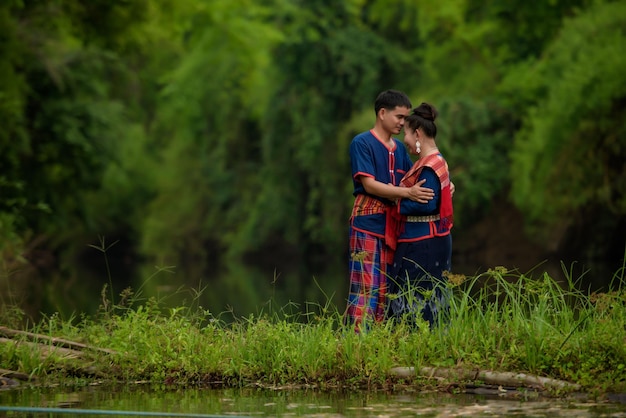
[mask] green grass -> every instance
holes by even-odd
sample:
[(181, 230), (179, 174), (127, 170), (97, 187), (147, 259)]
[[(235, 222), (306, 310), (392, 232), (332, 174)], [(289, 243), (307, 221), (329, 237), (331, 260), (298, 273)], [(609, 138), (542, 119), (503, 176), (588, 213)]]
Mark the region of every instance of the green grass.
[(368, 331), (358, 335), (342, 325), (342, 314), (335, 306), (288, 306), (278, 310), (224, 322), (220, 317), (192, 303), (192, 307), (165, 308), (156, 300), (141, 301), (127, 289), (115, 304), (108, 299), (110, 293), (103, 290), (101, 314), (94, 318), (74, 318), (63, 321), (56, 316), (48, 317), (28, 331), (114, 350), (116, 354), (89, 352), (82, 358), (65, 358), (55, 355), (41, 361), (36, 350), (10, 344), (0, 344), (0, 363), (6, 368), (54, 381), (70, 378), (188, 384), (218, 382), (225, 385), (311, 385), (322, 388), (344, 387), (391, 388), (399, 384), (430, 388), (448, 383), (420, 377), (400, 378), (389, 372), (395, 366), (423, 367), (428, 366), (519, 372), (560, 379), (579, 384), (588, 392), (626, 392), (626, 288), (622, 269), (615, 277), (611, 292), (590, 295), (578, 290), (573, 280), (561, 285), (545, 274), (536, 280), (500, 267), (471, 278), (450, 277), (453, 296), (448, 324), (431, 329), (424, 323), (412, 328), (405, 324), (372, 324)]

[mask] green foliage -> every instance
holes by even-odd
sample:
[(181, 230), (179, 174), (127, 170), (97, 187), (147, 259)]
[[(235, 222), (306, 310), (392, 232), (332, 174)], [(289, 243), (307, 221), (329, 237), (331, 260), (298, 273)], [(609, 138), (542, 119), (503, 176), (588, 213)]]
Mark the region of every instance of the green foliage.
[(528, 115), (515, 139), (515, 145), (512, 155), (512, 194), (517, 205), (524, 210), (530, 220), (546, 225), (559, 220), (566, 220), (574, 213), (584, 207), (605, 207), (618, 216), (626, 212), (626, 181), (623, 163), (625, 130), (622, 122), (624, 109), (626, 60), (621, 52), (626, 46), (626, 38), (623, 34), (625, 3), (618, 2), (597, 5), (589, 11), (565, 22), (562, 31), (540, 60), (533, 64), (526, 77), (510, 82), (519, 91), (532, 87), (536, 93), (530, 101)]
[[(7, 11), (7, 4), (3, 4), (3, 16), (7, 26), (5, 57), (0, 61), (6, 85), (1, 91), (8, 99), (1, 102), (10, 106), (6, 119), (12, 123), (3, 126), (0, 149), (10, 142), (12, 146), (2, 153), (3, 164), (2, 189), (10, 199), (4, 199), (5, 210), (19, 213), (17, 225), (21, 234), (33, 228), (37, 233), (64, 230), (71, 234), (75, 232), (66, 227), (77, 220), (85, 222), (86, 203), (83, 199), (83, 194), (98, 187), (104, 167), (115, 158), (115, 146), (124, 136), (128, 116), (124, 104), (116, 96), (117, 88), (128, 85), (128, 72), (118, 55), (109, 50), (100, 48), (97, 43), (84, 41), (100, 29), (81, 19), (95, 19), (96, 11), (86, 12), (75, 2), (67, 1), (54, 4), (33, 3), (25, 4), (17, 3)], [(122, 27), (137, 16), (134, 11), (124, 21), (119, 14), (110, 16)], [(124, 11), (120, 3), (112, 7), (123, 16)], [(103, 32), (100, 39), (108, 38), (109, 33)], [(117, 28), (109, 28), (118, 34), (123, 33)], [(72, 196), (60, 190), (75, 191)], [(104, 23), (101, 15), (97, 22)]]
[[(20, 213), (27, 207), (28, 203), (24, 195), (24, 181), (15, 173), (19, 170), (20, 160), (19, 154), (25, 151), (28, 145), (27, 137), (24, 127), (24, 96), (27, 85), (23, 76), (18, 69), (24, 59), (24, 48), (19, 39), (19, 26), (11, 14), (21, 5), (19, 1), (7, 1), (0, 6), (0, 62), (0, 120), (2, 124), (0, 131), (0, 166), (3, 170), (0, 174), (0, 210), (2, 214), (0, 224), (0, 238), (5, 242), (16, 242), (18, 236), (17, 231), (22, 231), (24, 227)], [(0, 243), (0, 255), (4, 246)]]
[[(250, 151), (256, 151), (255, 126), (266, 105), (264, 72), (268, 71), (269, 61), (268, 50), (282, 35), (266, 20), (267, 8), (243, 0), (234, 8), (231, 1), (205, 3), (196, 12), (187, 33), (188, 53), (180, 57), (181, 63), (167, 77), (167, 82), (160, 99), (162, 105), (155, 124), (155, 136), (151, 142), (159, 148), (155, 153), (160, 165), (155, 180), (159, 187), (156, 197), (149, 205), (143, 223), (143, 250), (152, 256), (173, 258), (173, 264), (180, 265), (183, 273), (192, 277), (205, 273), (207, 268), (206, 251), (222, 251), (222, 240), (250, 209), (249, 194), (255, 192), (259, 181), (257, 164), (246, 158)], [(195, 265), (182, 262), (184, 258), (195, 260)]]
[(337, 138), (337, 130), (353, 109), (371, 102), (377, 93), (375, 86), (380, 84), (382, 75), (391, 64), (382, 39), (361, 27), (354, 11), (347, 2), (342, 13), (336, 14), (337, 10), (313, 10), (316, 14), (303, 21), (296, 32), (289, 34), (289, 40), (275, 50), (277, 73), (283, 75), (272, 92), (271, 101), (274, 105), (262, 125), (262, 168), (260, 175), (264, 180), (260, 186), (259, 194), (253, 205), (253, 211), (243, 224), (242, 233), (233, 244), (237, 248), (243, 244), (255, 249), (274, 234), (279, 234), (287, 243), (304, 245), (303, 250), (312, 245), (328, 245), (329, 249), (336, 248), (338, 243), (336, 231), (345, 225), (336, 214), (343, 212), (342, 184), (346, 181), (347, 170), (337, 170), (345, 160), (348, 138)]
[(455, 194), (455, 219), (461, 221), (479, 218), (481, 213), (487, 211), (495, 196), (503, 194), (508, 186), (507, 180), (509, 169), (509, 151), (514, 130), (508, 110), (495, 100), (452, 97), (440, 103), (439, 109), (441, 116), (439, 122), (438, 144), (450, 163), (451, 177), (461, 196), (458, 200)]
[[(626, 299), (623, 273), (611, 292), (588, 295), (576, 290), (576, 283), (570, 279), (564, 287), (546, 275), (536, 280), (499, 266), (454, 287), (449, 323), (442, 327), (411, 329), (401, 323), (394, 325), (390, 322), (375, 324), (365, 333), (357, 334), (341, 324), (341, 317), (336, 311), (305, 317), (279, 313), (246, 316), (227, 324), (206, 310), (185, 305), (168, 309), (152, 298), (143, 304), (131, 295), (123, 304), (109, 306), (99, 318), (62, 321), (56, 314), (36, 325), (32, 331), (52, 337), (80, 341), (93, 347), (109, 349), (108, 353), (83, 352), (84, 362), (49, 355), (43, 362), (39, 360), (40, 352), (21, 350), (11, 343), (0, 344), (0, 360), (11, 367), (39, 377), (50, 373), (53, 380), (63, 379), (67, 370), (80, 370), (88, 364), (89, 370), (109, 379), (148, 380), (152, 383), (172, 383), (187, 384), (220, 380), (229, 386), (242, 386), (253, 382), (262, 385), (309, 384), (320, 387), (341, 386), (393, 387), (398, 381), (391, 369), (398, 366), (457, 368), (463, 370), (526, 373), (580, 384), (583, 390), (621, 391), (626, 383)], [(405, 379), (404, 383), (421, 387), (433, 384), (416, 377)], [(449, 383), (462, 384), (452, 372), (441, 387), (446, 389)]]
[[(578, 212), (597, 213), (600, 206), (614, 216), (606, 222), (609, 230), (626, 210), (623, 135), (624, 70), (623, 1), (559, 0), (538, 3), (461, 0), (424, 1), (354, 0), (345, 1), (251, 0), (30, 1), (6, 0), (0, 6), (0, 246), (3, 275), (35, 276), (33, 267), (16, 273), (16, 260), (24, 264), (45, 252), (51, 265), (41, 266), (39, 281), (53, 288), (78, 290), (76, 283), (89, 283), (85, 244), (100, 236), (115, 236), (130, 250), (122, 257), (133, 272), (154, 264), (178, 266), (167, 288), (205, 283), (242, 296), (236, 303), (252, 307), (270, 292), (269, 285), (226, 264), (262, 263), (265, 270), (284, 267), (298, 272), (282, 290), (303, 296), (313, 271), (343, 263), (347, 221), (351, 200), (348, 145), (355, 133), (369, 129), (373, 123), (372, 102), (379, 91), (390, 87), (407, 91), (415, 104), (426, 100), (440, 108), (440, 139), (458, 188), (454, 202), (460, 226), (481, 219), (491, 202), (509, 193), (527, 219), (555, 228)], [(157, 292), (161, 283), (154, 282), (148, 290)], [(230, 304), (215, 296), (212, 303)]]

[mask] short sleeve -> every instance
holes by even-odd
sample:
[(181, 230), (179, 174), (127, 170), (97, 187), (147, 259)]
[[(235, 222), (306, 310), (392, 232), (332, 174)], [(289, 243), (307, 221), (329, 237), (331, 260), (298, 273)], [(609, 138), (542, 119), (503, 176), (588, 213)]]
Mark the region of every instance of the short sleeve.
[(364, 140), (360, 137), (356, 137), (350, 144), (350, 155), (353, 179), (360, 175), (364, 175), (372, 177), (375, 177), (374, 158), (372, 154), (372, 150)]

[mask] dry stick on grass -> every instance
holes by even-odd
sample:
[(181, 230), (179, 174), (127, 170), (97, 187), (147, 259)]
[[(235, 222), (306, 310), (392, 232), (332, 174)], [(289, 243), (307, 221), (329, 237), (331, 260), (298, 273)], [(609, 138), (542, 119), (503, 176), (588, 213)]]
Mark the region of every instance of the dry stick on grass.
[[(37, 354), (42, 362), (51, 356), (56, 356), (61, 360), (77, 360), (64, 363), (68, 369), (75, 373), (79, 373), (83, 375), (100, 375), (99, 369), (91, 365), (87, 365), (82, 363), (85, 353), (82, 351), (43, 343), (14, 340), (0, 337), (0, 344), (12, 344), (18, 347), (23, 346), (29, 347), (33, 354)], [(37, 379), (26, 374), (10, 370), (0, 369), (0, 377), (6, 377), (24, 381)]]
[[(581, 386), (570, 382), (521, 373), (458, 369), (423, 367), (419, 369), (419, 375), (425, 377), (448, 378), (446, 379), (455, 378), (461, 380), (481, 381), (488, 384), (519, 387), (521, 386), (542, 389), (563, 389), (580, 390)], [(408, 377), (415, 376), (416, 372), (413, 367), (396, 367), (389, 370), (393, 374), (402, 377)]]
[(22, 345), (30, 347), (34, 350), (40, 350), (40, 356), (43, 360), (53, 354), (55, 354), (65, 359), (75, 359), (79, 358), (83, 356), (83, 352), (78, 350), (38, 343), (34, 342), (22, 341), (18, 341), (10, 339), (0, 337), (0, 343), (5, 343), (14, 344), (17, 346), (22, 346)]
[[(55, 354), (67, 359), (75, 359), (81, 357), (83, 352), (66, 348), (31, 342), (25, 341), (18, 341), (0, 337), (0, 344), (12, 344), (16, 346), (25, 346), (30, 347), (33, 351), (37, 350), (40, 358), (42, 361), (51, 355)], [(15, 379), (19, 381), (33, 381), (37, 379), (26, 374), (11, 370), (0, 369), (0, 378)]]
[(30, 376), (27, 374), (14, 371), (5, 369), (0, 369), (0, 377), (2, 377), (12, 379), (16, 379), (20, 381), (29, 381), (36, 380), (35, 378)]
[(115, 351), (92, 346), (72, 341), (51, 337), (45, 335), (32, 333), (30, 332), (14, 330), (0, 325), (0, 335), (10, 338), (20, 336), (26, 337), (32, 341), (43, 341), (55, 346), (75, 350), (92, 350), (102, 352), (109, 354), (116, 354)]
[[(7, 344), (24, 345), (30, 347), (34, 350), (39, 350), (39, 356), (42, 361), (52, 355), (56, 355), (60, 357), (64, 360), (81, 359), (84, 355), (83, 351), (94, 351), (109, 354), (116, 354), (114, 350), (105, 349), (67, 340), (29, 332), (14, 330), (0, 325), (0, 334), (10, 338), (4, 338), (0, 337), (0, 344)], [(0, 376), (17, 379), (22, 381), (33, 380), (30, 377), (16, 371), (4, 370), (0, 370)], [(97, 369), (91, 366), (80, 366), (75, 370), (87, 374), (98, 374)], [(31, 341), (22, 340), (27, 339)]]

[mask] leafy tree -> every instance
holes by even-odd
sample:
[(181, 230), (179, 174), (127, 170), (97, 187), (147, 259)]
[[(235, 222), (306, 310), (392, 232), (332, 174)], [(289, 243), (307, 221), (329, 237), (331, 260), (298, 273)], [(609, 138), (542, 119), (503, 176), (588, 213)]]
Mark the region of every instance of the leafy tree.
[[(329, 265), (345, 263), (347, 219), (352, 198), (347, 149), (353, 135), (373, 125), (372, 102), (379, 91), (390, 87), (407, 91), (415, 104), (426, 100), (440, 108), (440, 138), (458, 188), (454, 203), (461, 223), (477, 221), (495, 199), (502, 199), (512, 186), (511, 197), (530, 220), (547, 229), (588, 224), (585, 215), (610, 212), (607, 228), (619, 226), (625, 206), (623, 126), (624, 76), (623, 2), (583, 0), (530, 3), (465, 0), (351, 0), (340, 2), (325, 0), (93, 0), (7, 0), (0, 4), (0, 209), (0, 255), (13, 266), (18, 253), (33, 254), (34, 246), (48, 254), (57, 279), (44, 282), (56, 300), (69, 299), (62, 292), (79, 292), (92, 256), (102, 256), (88, 246), (98, 234), (119, 241), (124, 258), (145, 256), (145, 265), (176, 265), (179, 275), (167, 281), (195, 285), (200, 282), (243, 295), (241, 303), (251, 306), (269, 295), (268, 286), (258, 283), (276, 266), (290, 271), (283, 279), (285, 295), (306, 298), (309, 278)], [(240, 267), (250, 264), (258, 268), (247, 277)], [(223, 303), (216, 291), (211, 304)]]
[(156, 179), (162, 190), (151, 205), (145, 222), (143, 251), (155, 258), (171, 260), (187, 278), (209, 277), (227, 267), (219, 263), (225, 252), (230, 260), (242, 259), (268, 266), (287, 265), (310, 272), (313, 265), (323, 265), (319, 260), (331, 254), (341, 255), (347, 218), (345, 184), (350, 182), (347, 155), (348, 143), (354, 132), (340, 136), (339, 131), (355, 110), (370, 106), (383, 83), (393, 85), (397, 73), (393, 64), (394, 56), (386, 42), (363, 24), (357, 0), (338, 5), (323, 1), (306, 3), (275, 1), (272, 9), (242, 1), (235, 4), (228, 2), (213, 2), (194, 17), (196, 23), (189, 35), (189, 52), (182, 58), (180, 67), (168, 78), (159, 125), (159, 141), (164, 141), (162, 177)]
[(527, 215), (529, 220), (542, 225), (561, 224), (570, 225), (575, 219), (572, 215), (585, 207), (603, 207), (619, 217), (626, 213), (626, 169), (623, 158), (626, 150), (624, 142), (624, 101), (626, 97), (626, 59), (621, 52), (626, 46), (624, 30), (626, 3), (599, 3), (588, 11), (566, 21), (561, 32), (539, 60), (511, 74), (511, 94), (519, 93), (529, 106), (527, 116), (516, 138), (513, 154), (512, 180), (513, 186), (512, 195), (516, 203)]
[[(323, 7), (323, 2), (316, 2), (307, 7), (308, 13), (292, 17), (298, 22), (274, 53), (277, 72), (280, 76), (271, 95), (271, 106), (262, 125), (264, 133), (262, 147), (263, 167), (261, 174), (264, 180), (252, 213), (245, 223), (240, 242), (254, 242), (252, 249), (259, 247), (267, 237), (278, 235), (287, 243), (294, 245), (330, 245), (327, 250), (336, 249), (343, 237), (336, 232), (345, 228), (345, 218), (336, 215), (345, 213), (344, 184), (350, 180), (347, 157), (349, 137), (338, 137), (338, 131), (355, 110), (364, 107), (371, 108), (381, 85), (393, 83), (397, 73), (393, 67), (393, 58), (385, 41), (362, 24), (356, 2), (344, 2), (341, 7)], [(372, 109), (368, 126), (374, 122)]]
[(209, 1), (200, 3), (189, 18), (184, 47), (177, 66), (167, 74), (159, 101), (159, 109), (153, 129), (152, 145), (159, 149), (154, 153), (160, 167), (154, 178), (158, 191), (148, 207), (142, 225), (143, 235), (141, 249), (146, 255), (177, 265), (182, 275), (190, 280), (210, 274), (219, 267), (215, 265), (224, 251), (223, 240), (251, 209), (249, 196), (260, 182), (255, 154), (259, 152), (257, 120), (265, 112), (267, 87), (263, 76), (270, 66), (269, 50), (282, 36), (267, 19), (270, 9), (251, 1)]
[[(101, 197), (104, 173), (119, 168), (126, 142), (137, 138), (140, 110), (143, 106), (138, 72), (141, 66), (139, 53), (150, 55), (144, 47), (147, 31), (143, 23), (149, 15), (148, 2), (85, 2), (66, 0), (62, 1), (3, 2), (0, 8), (0, 25), (2, 29), (0, 60), (0, 114), (3, 124), (0, 134), (0, 188), (3, 198), (0, 204), (0, 232), (3, 245), (12, 240), (15, 244), (9, 249), (0, 248), (4, 260), (8, 260), (6, 275), (20, 274), (24, 277), (37, 273), (35, 267), (41, 268), (51, 286), (52, 292), (73, 287), (53, 285), (57, 282), (48, 277), (62, 271), (66, 278), (78, 274), (74, 257), (87, 246), (84, 237), (91, 237), (104, 225), (116, 223), (111, 217), (121, 214), (116, 209), (124, 201)], [(18, 268), (12, 260), (21, 253), (26, 257)], [(120, 215), (116, 220), (123, 224), (125, 217)], [(151, 31), (151, 39), (158, 39)]]

